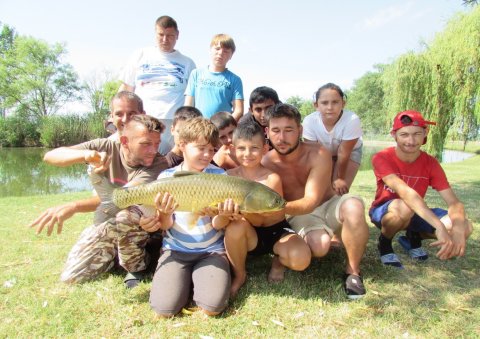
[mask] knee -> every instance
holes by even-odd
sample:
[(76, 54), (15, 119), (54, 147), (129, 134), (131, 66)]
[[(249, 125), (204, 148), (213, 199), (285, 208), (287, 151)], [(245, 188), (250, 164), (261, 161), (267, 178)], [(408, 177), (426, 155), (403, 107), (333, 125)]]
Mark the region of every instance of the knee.
[(329, 235), (323, 230), (319, 231), (315, 231), (307, 233), (307, 243), (311, 251), (311, 256), (316, 257), (323, 257), (329, 252), (331, 240)]
[(289, 264), (290, 262), (289, 268), (296, 271), (302, 271), (304, 270), (310, 265), (312, 253), (309, 247), (305, 244), (305, 246), (300, 247), (302, 248), (297, 247), (289, 251), (288, 255), (289, 257)]
[(232, 222), (225, 228), (225, 232), (224, 236), (226, 240), (230, 240), (237, 241), (243, 239), (247, 237), (247, 227), (250, 227), (244, 222)]
[(130, 226), (134, 225), (138, 225), (140, 220), (140, 215), (134, 211), (132, 210), (124, 209), (117, 213), (116, 217), (115, 218), (117, 226), (118, 224), (122, 224)]

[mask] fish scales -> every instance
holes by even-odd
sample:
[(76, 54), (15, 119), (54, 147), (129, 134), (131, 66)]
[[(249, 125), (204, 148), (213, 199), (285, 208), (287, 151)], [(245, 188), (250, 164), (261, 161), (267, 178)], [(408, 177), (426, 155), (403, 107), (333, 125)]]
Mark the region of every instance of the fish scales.
[(196, 174), (192, 175), (181, 175), (170, 178), (166, 178), (160, 179), (145, 185), (123, 189), (114, 190), (113, 201), (119, 208), (125, 208), (134, 204), (138, 204), (153, 205), (156, 194), (160, 192), (163, 193), (167, 192), (171, 194), (179, 205), (177, 210), (182, 211), (197, 211), (208, 206), (214, 206), (228, 198), (232, 198), (237, 203), (241, 205), (247, 195), (257, 183), (234, 177), (224, 175), (206, 174)]

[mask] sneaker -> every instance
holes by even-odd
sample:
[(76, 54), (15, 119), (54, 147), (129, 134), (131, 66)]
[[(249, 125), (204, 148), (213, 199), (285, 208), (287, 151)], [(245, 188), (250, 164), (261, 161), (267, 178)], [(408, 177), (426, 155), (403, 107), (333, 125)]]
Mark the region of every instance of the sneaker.
[(401, 236), (397, 238), (399, 243), (402, 247), (409, 255), (412, 259), (420, 261), (424, 261), (428, 259), (428, 254), (426, 250), (422, 247), (417, 248), (413, 249), (411, 248), (411, 244), (409, 240), (406, 236)]
[(344, 288), (348, 299), (354, 300), (362, 298), (366, 293), (365, 286), (364, 288), (363, 282), (363, 278), (359, 275), (345, 273), (344, 276)]
[(392, 266), (399, 269), (404, 269), (404, 267), (398, 257), (395, 253), (390, 253), (380, 256), (381, 263), (387, 266)]
[(124, 283), (126, 288), (131, 289), (137, 287), (139, 284), (144, 278), (144, 272), (142, 271), (140, 272), (130, 272), (126, 275), (124, 279)]

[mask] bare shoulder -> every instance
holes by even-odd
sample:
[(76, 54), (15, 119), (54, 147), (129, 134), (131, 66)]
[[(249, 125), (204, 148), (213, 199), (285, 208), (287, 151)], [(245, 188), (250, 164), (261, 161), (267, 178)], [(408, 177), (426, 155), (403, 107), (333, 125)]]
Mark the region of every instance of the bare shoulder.
[(330, 158), (331, 160), (331, 153), (324, 147), (320, 144), (318, 143), (302, 143), (303, 149), (304, 149), (304, 153), (310, 161), (316, 162), (319, 161), (326, 160), (324, 159)]

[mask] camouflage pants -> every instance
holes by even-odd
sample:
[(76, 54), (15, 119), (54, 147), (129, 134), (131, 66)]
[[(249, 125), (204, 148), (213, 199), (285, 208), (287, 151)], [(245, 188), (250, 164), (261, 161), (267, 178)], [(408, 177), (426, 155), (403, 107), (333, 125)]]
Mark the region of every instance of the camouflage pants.
[(79, 239), (70, 252), (64, 269), (61, 275), (61, 281), (68, 283), (78, 283), (95, 278), (98, 275), (111, 269), (114, 265), (114, 260), (117, 254), (121, 266), (129, 272), (136, 272), (144, 270), (148, 264), (146, 261), (148, 260), (145, 249), (146, 244), (149, 238), (149, 234), (138, 226), (141, 213), (137, 208), (133, 207), (128, 210), (123, 210), (117, 214), (117, 216), (97, 225), (93, 225), (85, 229), (81, 234)]

